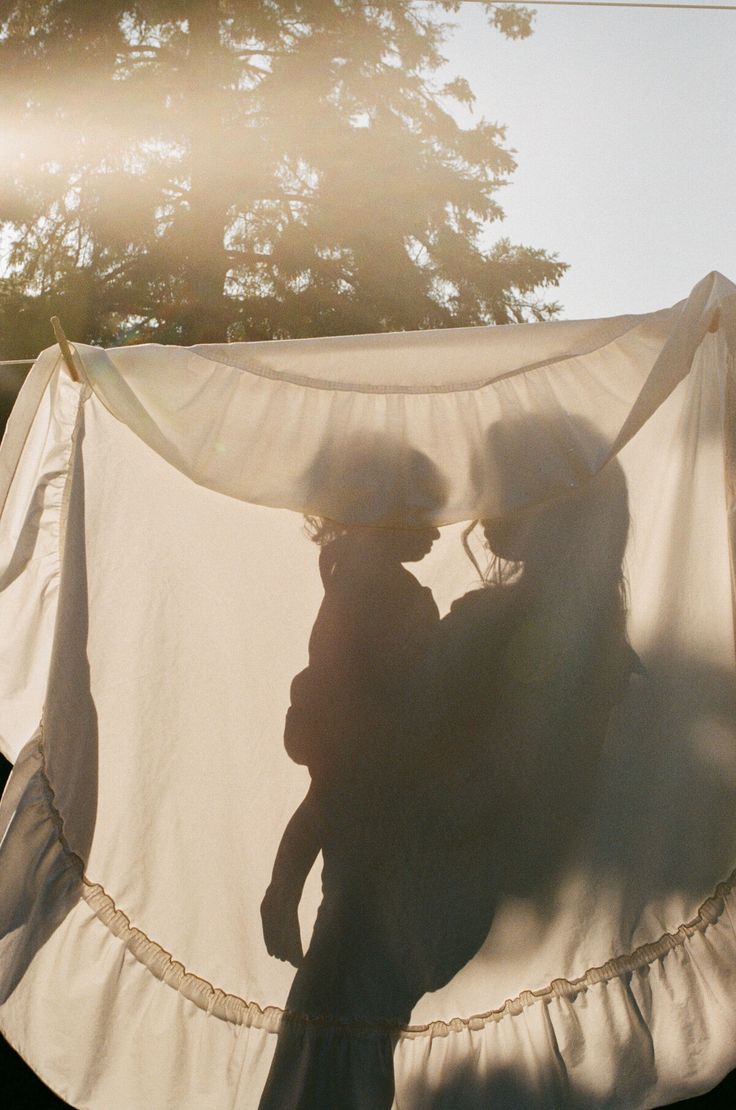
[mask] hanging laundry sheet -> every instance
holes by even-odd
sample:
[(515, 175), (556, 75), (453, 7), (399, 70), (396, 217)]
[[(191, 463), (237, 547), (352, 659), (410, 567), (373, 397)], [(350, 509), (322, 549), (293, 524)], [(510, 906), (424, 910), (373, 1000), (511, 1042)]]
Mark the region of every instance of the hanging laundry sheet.
[(75, 382), (56, 345), (40, 355), (19, 395), (0, 453), (0, 748), (15, 763), (0, 808), (0, 1030), (50, 1087), (79, 1110), (572, 1110), (646, 1110), (708, 1089), (736, 1064), (736, 708), (733, 563), (736, 420), (736, 286), (714, 272), (671, 309), (596, 320), (188, 347), (138, 346), (110, 350), (74, 345)]

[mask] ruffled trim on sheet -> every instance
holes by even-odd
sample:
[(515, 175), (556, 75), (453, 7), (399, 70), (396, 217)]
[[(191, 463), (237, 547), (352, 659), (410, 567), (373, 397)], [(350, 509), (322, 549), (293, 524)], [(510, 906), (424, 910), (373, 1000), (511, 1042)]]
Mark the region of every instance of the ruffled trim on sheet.
[[(283, 1020), (298, 1021), (311, 1026), (339, 1029), (353, 1033), (389, 1032), (401, 1039), (428, 1036), (445, 1036), (452, 1032), (478, 1030), (507, 1016), (518, 1015), (536, 1003), (557, 999), (572, 999), (593, 986), (624, 978), (648, 967), (675, 949), (682, 947), (686, 954), (688, 941), (697, 934), (703, 934), (720, 920), (727, 911), (727, 900), (736, 886), (736, 868), (700, 906), (695, 917), (652, 942), (639, 946), (629, 953), (621, 954), (573, 979), (556, 978), (543, 988), (524, 990), (501, 1006), (469, 1017), (438, 1020), (418, 1025), (399, 1025), (392, 1023), (349, 1023), (328, 1017), (316, 1018), (269, 1005), (265, 1007), (215, 986), (206, 979), (190, 971), (161, 945), (135, 926), (103, 887), (86, 876), (82, 860), (73, 852), (64, 835), (63, 819), (55, 803), (54, 791), (42, 762), (39, 774), (59, 843), (68, 859), (77, 870), (82, 884), (82, 896), (98, 918), (150, 973), (207, 1013), (233, 1024), (278, 1032)], [(39, 744), (43, 762), (43, 733), (41, 729)]]

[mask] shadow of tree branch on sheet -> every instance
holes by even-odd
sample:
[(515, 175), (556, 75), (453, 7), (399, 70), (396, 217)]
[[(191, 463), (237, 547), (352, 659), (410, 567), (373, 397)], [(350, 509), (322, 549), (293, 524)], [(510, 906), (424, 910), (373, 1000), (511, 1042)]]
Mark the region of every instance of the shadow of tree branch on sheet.
[[(540, 1076), (540, 1086), (534, 1088), (522, 1077), (509, 1070), (502, 1070), (487, 1078), (480, 1077), (471, 1066), (458, 1071), (441, 1087), (434, 1089), (427, 1088), (416, 1093), (416, 1105), (426, 1110), (476, 1110), (481, 1107), (485, 1110), (539, 1110), (540, 1105), (556, 1107), (560, 1110), (603, 1110), (611, 1103), (607, 1097), (598, 1099), (593, 1095), (587, 1095), (579, 1101), (571, 1102), (567, 1094), (563, 1101), (549, 1102), (552, 1080), (548, 1083)], [(733, 1106), (736, 1093), (736, 1071), (710, 1092), (697, 1098), (669, 1104), (683, 1110), (725, 1110)]]

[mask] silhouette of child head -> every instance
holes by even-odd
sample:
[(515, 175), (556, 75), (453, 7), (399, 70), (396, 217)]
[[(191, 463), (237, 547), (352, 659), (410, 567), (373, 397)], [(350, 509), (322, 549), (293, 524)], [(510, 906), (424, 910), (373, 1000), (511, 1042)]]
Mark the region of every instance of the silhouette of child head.
[(362, 525), (401, 529), (424, 528), (436, 522), (446, 498), (445, 482), (438, 468), (425, 454), (406, 443), (382, 433), (365, 433), (347, 438), (341, 442), (331, 443), (320, 451), (307, 472), (305, 498), (310, 510), (307, 515), (347, 525)]
[(331, 571), (338, 559), (349, 557), (360, 560), (363, 565), (370, 566), (377, 572), (383, 566), (405, 563), (418, 563), (431, 552), (435, 539), (440, 538), (440, 528), (374, 528), (369, 525), (353, 524), (338, 524), (319, 516), (306, 516), (304, 520), (307, 535), (323, 549), (320, 560), (323, 571)]
[(349, 553), (375, 565), (415, 562), (425, 558), (440, 533), (429, 521), (437, 515), (445, 500), (445, 484), (437, 468), (425, 454), (385, 435), (357, 435), (341, 445), (339, 459), (332, 448), (318, 455), (309, 472), (310, 501), (327, 511), (305, 515), (307, 533), (323, 550), (321, 561), (323, 569)]

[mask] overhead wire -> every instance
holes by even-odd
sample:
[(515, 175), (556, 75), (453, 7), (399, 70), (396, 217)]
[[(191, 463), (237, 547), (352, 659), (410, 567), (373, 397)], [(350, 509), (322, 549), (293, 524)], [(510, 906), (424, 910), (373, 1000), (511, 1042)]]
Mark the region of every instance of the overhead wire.
[[(688, 3), (678, 3), (654, 2), (654, 0), (642, 0), (642, 2), (633, 2), (633, 0), (530, 0), (526, 2), (506, 4), (502, 0), (497, 6), (527, 7), (532, 9), (542, 6), (562, 6), (643, 9), (717, 10), (722, 11), (736, 11), (736, 4)], [(461, 0), (461, 3), (486, 3), (488, 0)]]

